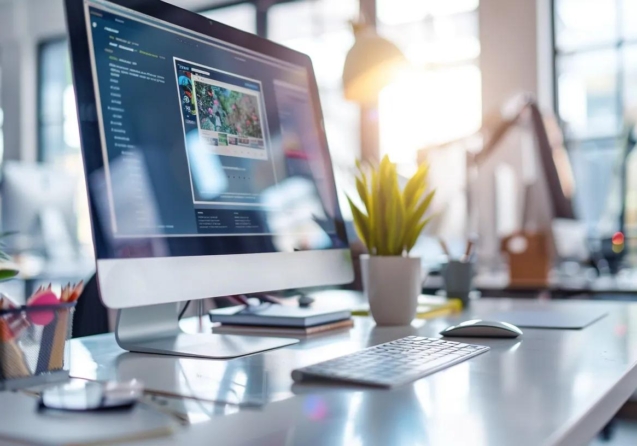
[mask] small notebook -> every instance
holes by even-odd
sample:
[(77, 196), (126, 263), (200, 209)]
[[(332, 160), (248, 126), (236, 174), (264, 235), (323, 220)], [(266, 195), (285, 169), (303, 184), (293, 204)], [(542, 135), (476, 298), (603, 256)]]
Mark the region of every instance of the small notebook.
[(343, 309), (340, 310), (312, 308), (303, 308), (296, 306), (289, 306), (274, 304), (263, 304), (257, 307), (252, 307), (238, 306), (212, 310), (209, 312), (210, 322), (218, 322), (223, 324), (240, 325), (274, 326), (277, 327), (299, 327), (303, 328), (335, 322), (351, 318), (351, 311)]
[(223, 324), (212, 329), (213, 333), (218, 334), (231, 334), (244, 335), (267, 336), (306, 337), (328, 333), (334, 331), (346, 330), (351, 328), (355, 325), (352, 319), (346, 319), (341, 321), (304, 328), (298, 327), (282, 327), (264, 326), (242, 325)]

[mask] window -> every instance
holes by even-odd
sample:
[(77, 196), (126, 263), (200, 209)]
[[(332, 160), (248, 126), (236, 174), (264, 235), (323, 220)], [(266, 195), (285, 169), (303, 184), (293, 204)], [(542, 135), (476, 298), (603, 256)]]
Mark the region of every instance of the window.
[(62, 39), (41, 44), (39, 55), (39, 108), (38, 112), (40, 161), (58, 164), (71, 168), (75, 167), (80, 152), (79, 131), (76, 116), (75, 105), (67, 41)]
[(472, 134), (480, 128), (482, 116), (481, 103), (481, 78), (478, 62), (480, 47), (478, 32), (478, 0), (448, 0), (443, 2), (432, 0), (378, 0), (378, 32), (400, 46), (412, 67), (394, 82), (381, 91), (379, 101), (380, 137), (381, 155), (388, 154), (396, 162), (403, 164), (414, 163), (417, 150), (429, 145), (447, 142)]
[(342, 76), (345, 58), (354, 41), (353, 33), (349, 22), (358, 15), (358, 0), (324, 0), (318, 1), (306, 0), (292, 3), (286, 3), (273, 6), (268, 10), (268, 38), (299, 51), (308, 54), (312, 59), (320, 94), (329, 146), (336, 170), (345, 170), (354, 165), (355, 160), (359, 155), (360, 139), (358, 134), (359, 122), (358, 106), (343, 99)]
[(621, 199), (609, 200), (609, 194), (620, 189), (613, 183), (619, 180), (615, 170), (623, 147), (623, 136), (625, 124), (635, 120), (637, 108), (637, 36), (636, 28), (637, 0), (554, 0), (555, 70), (555, 87), (556, 107), (565, 136), (578, 186), (575, 199), (576, 210), (581, 218), (588, 223), (590, 229), (596, 229), (601, 217), (611, 212), (614, 216), (618, 209), (608, 209), (608, 202), (619, 203)]

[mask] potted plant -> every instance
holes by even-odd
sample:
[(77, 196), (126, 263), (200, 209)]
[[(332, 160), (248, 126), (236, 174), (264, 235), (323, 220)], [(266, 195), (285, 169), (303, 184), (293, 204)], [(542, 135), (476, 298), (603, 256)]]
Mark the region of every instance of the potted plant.
[(401, 192), (396, 167), (386, 155), (377, 167), (364, 168), (358, 163), (358, 174), (356, 178), (357, 192), (361, 202), (359, 207), (349, 196), (348, 200), (352, 210), (356, 231), (368, 250), (368, 255), (361, 256), (361, 266), (364, 290), (369, 302), (371, 314), (378, 325), (409, 325), (416, 315), (418, 297), (421, 292), (422, 282), (421, 263), (420, 258), (410, 257), (409, 253), (417, 242), (419, 236), (432, 218), (425, 216), (436, 191), (427, 192), (427, 179), (429, 167), (426, 163), (422, 164), (417, 171), (408, 181)]

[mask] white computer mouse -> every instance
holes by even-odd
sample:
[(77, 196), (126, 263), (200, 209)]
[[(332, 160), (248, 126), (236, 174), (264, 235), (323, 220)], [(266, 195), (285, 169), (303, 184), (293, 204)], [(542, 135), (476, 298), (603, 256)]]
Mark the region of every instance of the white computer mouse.
[(439, 333), (446, 337), (471, 337), (494, 338), (514, 338), (524, 334), (519, 328), (512, 324), (505, 322), (476, 319), (463, 322), (457, 325), (451, 326)]

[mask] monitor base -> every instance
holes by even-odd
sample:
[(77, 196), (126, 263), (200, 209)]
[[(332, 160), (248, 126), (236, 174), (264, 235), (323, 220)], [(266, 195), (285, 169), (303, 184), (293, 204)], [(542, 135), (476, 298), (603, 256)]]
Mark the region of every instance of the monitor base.
[(220, 335), (211, 333), (187, 334), (180, 329), (177, 316), (177, 304), (163, 304), (157, 305), (123, 309), (118, 311), (117, 324), (115, 332), (115, 336), (119, 346), (126, 350), (133, 352), (204, 358), (227, 359), (243, 356), (298, 343), (298, 339), (279, 338), (252, 336)]

